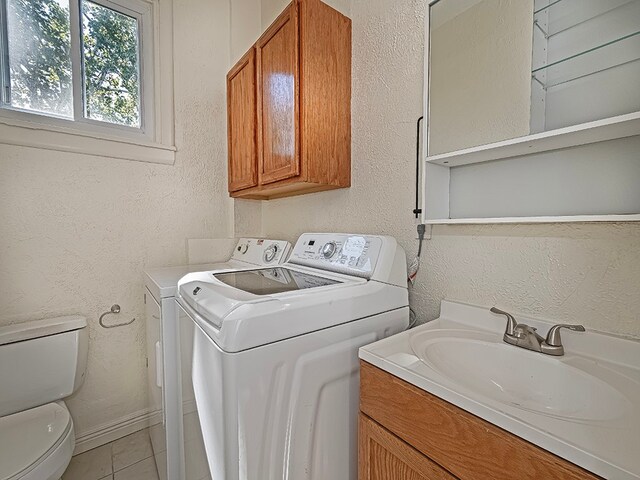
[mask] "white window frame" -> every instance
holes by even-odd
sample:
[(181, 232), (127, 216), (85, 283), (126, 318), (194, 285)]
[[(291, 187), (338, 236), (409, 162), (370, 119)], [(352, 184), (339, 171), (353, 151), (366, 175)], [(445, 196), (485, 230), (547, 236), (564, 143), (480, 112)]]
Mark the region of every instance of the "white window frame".
[[(5, 102), (5, 88), (2, 89), (2, 107), (0, 111), (0, 143), (157, 163), (173, 164), (175, 155), (173, 118), (172, 19), (171, 6), (164, 2), (161, 9), (159, 0), (89, 0), (94, 3), (134, 18), (138, 21), (139, 38), (140, 104), (140, 127), (121, 125), (85, 118), (84, 88), (82, 70), (80, 0), (69, 0), (73, 89), (73, 120), (12, 107)], [(1, 55), (3, 77), (2, 82), (3, 88), (8, 78), (7, 58)], [(4, 15), (5, 0), (0, 0), (0, 15)], [(0, 40), (6, 42), (6, 36)]]

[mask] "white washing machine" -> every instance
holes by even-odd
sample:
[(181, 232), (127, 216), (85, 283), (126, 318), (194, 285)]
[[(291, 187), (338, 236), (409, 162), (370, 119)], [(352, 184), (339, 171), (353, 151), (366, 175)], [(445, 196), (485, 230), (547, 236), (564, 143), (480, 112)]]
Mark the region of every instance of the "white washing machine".
[(177, 302), (196, 324), (193, 352), (193, 384), (212, 480), (355, 480), (357, 476), (357, 420), (359, 393), (358, 347), (407, 329), (409, 322), (409, 312), (405, 253), (393, 238), (381, 236), (308, 233), (299, 238), (287, 263), (279, 267), (228, 273), (203, 272), (186, 275), (178, 284)]
[(153, 424), (150, 430), (156, 463), (161, 480), (199, 480), (208, 477), (208, 470), (191, 381), (191, 365), (193, 345), (194, 327), (191, 321), (181, 319), (175, 301), (178, 280), (188, 273), (204, 270), (222, 272), (241, 271), (269, 265), (279, 265), (287, 259), (291, 246), (289, 242), (277, 240), (241, 238), (238, 242), (230, 259), (221, 263), (181, 266), (150, 269), (145, 274), (145, 292), (150, 406)]

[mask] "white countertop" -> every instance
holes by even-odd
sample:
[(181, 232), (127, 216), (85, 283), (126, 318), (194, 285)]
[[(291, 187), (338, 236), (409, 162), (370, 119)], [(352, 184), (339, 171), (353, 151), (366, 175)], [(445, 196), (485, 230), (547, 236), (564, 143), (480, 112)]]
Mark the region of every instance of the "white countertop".
[[(478, 307), (443, 300), (440, 318), (434, 321), (361, 348), (359, 354), (360, 358), (400, 378), (528, 441), (604, 478), (625, 480), (640, 479), (640, 342), (595, 332), (577, 333), (563, 331), (562, 336), (566, 354), (561, 357), (547, 357), (548, 361), (562, 362), (590, 374), (596, 371), (600, 377), (610, 375), (611, 383), (621, 392), (625, 407), (618, 411), (612, 410), (610, 415), (606, 405), (597, 405), (608, 414), (595, 420), (563, 418), (521, 408), (516, 404), (496, 401), (450, 378), (418, 357), (412, 346), (412, 338), (415, 346), (417, 335), (439, 330), (451, 334), (474, 331), (486, 336), (493, 335), (500, 343), (506, 324), (504, 317), (489, 313), (489, 307)], [(517, 317), (518, 322), (539, 328), (541, 332), (546, 332), (552, 323), (530, 318)], [(543, 355), (513, 346), (508, 346), (530, 355)]]

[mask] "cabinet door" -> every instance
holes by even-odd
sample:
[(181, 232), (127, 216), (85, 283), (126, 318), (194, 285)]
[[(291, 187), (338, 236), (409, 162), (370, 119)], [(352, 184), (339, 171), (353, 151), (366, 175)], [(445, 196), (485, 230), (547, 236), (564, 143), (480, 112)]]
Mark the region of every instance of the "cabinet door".
[(299, 58), (298, 51), (299, 39), (297, 9), (297, 3), (292, 3), (271, 26), (258, 41), (257, 48), (258, 82), (258, 124), (259, 172), (260, 184), (267, 184), (300, 175), (299, 152)]
[(258, 181), (257, 171), (256, 104), (256, 83), (255, 52), (253, 47), (227, 75), (228, 143), (229, 191), (233, 192), (256, 186)]
[(361, 413), (359, 419), (359, 480), (454, 480), (457, 479), (428, 458)]

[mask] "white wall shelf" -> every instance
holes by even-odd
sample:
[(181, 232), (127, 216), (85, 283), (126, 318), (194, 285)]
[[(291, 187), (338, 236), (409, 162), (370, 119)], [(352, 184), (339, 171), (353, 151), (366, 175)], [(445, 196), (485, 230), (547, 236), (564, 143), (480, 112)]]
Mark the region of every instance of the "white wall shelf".
[(545, 90), (560, 85), (632, 63), (640, 60), (640, 29), (620, 37), (592, 47), (586, 50), (575, 53), (550, 63), (539, 66), (532, 70), (532, 78), (540, 84)]
[(588, 123), (502, 141), (456, 151), (426, 157), (427, 162), (450, 167), (479, 163), (566, 148), (575, 146), (640, 135), (640, 112), (634, 112)]
[(424, 223), (430, 225), (458, 225), (481, 224), (531, 224), (554, 223), (618, 222), (640, 221), (640, 214), (631, 214), (629, 215), (585, 215), (563, 216), (516, 217), (473, 218), (447, 219), (441, 219), (425, 220)]

